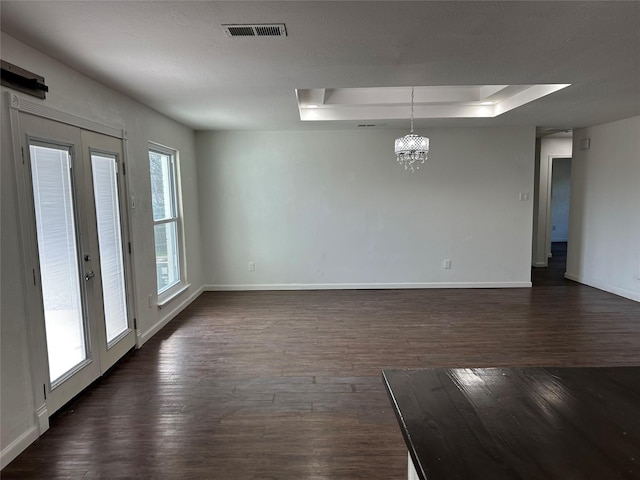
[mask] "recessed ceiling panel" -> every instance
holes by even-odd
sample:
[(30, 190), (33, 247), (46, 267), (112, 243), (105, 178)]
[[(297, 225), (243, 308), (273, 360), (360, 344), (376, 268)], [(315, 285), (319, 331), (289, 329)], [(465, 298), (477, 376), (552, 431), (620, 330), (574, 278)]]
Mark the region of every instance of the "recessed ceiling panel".
[[(547, 84), (543, 85), (480, 85), (458, 86), (422, 86), (414, 87), (414, 117), (420, 119), (457, 118), (492, 118), (531, 102), (569, 86), (569, 84)], [(300, 118), (303, 121), (378, 120), (407, 118), (411, 109), (411, 87), (377, 87), (369, 88), (296, 89)]]

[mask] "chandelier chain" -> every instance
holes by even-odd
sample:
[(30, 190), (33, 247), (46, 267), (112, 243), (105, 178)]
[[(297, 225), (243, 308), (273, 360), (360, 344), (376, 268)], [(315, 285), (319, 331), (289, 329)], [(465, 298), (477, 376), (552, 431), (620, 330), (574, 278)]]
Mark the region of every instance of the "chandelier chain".
[(412, 85), (411, 94), (411, 128), (410, 133), (413, 134), (414, 130), (414, 88)]

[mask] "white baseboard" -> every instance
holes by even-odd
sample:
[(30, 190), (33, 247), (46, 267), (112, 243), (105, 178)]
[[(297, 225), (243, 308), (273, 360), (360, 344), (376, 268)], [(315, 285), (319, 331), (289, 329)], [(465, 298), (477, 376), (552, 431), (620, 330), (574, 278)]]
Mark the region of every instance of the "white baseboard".
[(537, 268), (542, 267), (548, 267), (548, 263), (542, 262), (537, 262), (533, 264), (533, 267)]
[(635, 301), (640, 302), (640, 293), (635, 292), (624, 289), (619, 288), (611, 285), (588, 279), (582, 277), (568, 272), (566, 272), (564, 276), (568, 279), (595, 288)]
[(38, 422), (38, 430), (40, 436), (49, 429), (49, 416), (47, 406), (48, 405), (44, 404), (36, 410), (36, 415)]
[(364, 284), (356, 283), (307, 284), (265, 284), (205, 285), (203, 291), (242, 291), (265, 290), (321, 290), (342, 289), (346, 290), (351, 289), (434, 289), (457, 288), (527, 288), (532, 286), (532, 282), (438, 282), (416, 283), (368, 283)]
[(6, 466), (39, 437), (38, 425), (32, 425), (32, 426), (0, 452), (0, 469), (2, 469)]
[[(143, 332), (138, 335), (138, 348), (140, 347), (175, 317), (198, 297), (203, 291), (205, 287), (201, 287), (197, 290), (167, 313), (147, 331)], [(169, 309), (166, 305), (158, 311), (164, 312)]]

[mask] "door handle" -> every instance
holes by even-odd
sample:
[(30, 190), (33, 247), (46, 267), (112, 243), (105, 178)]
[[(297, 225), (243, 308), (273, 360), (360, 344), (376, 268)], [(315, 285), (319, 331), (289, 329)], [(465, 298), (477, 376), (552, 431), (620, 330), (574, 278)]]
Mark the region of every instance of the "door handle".
[(90, 272), (85, 273), (85, 280), (87, 281), (94, 277), (95, 277), (95, 275), (94, 271), (90, 271)]

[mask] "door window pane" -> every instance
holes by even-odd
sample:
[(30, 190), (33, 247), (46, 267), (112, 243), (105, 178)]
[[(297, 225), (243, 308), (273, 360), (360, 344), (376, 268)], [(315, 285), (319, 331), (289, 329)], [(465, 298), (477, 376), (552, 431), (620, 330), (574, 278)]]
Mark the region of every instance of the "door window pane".
[(117, 168), (116, 157), (112, 155), (91, 153), (91, 158), (99, 251), (102, 280), (104, 312), (105, 316), (106, 338), (108, 344), (128, 329), (128, 320), (126, 300), (125, 278), (119, 206)]
[(30, 145), (31, 167), (38, 248), (40, 267), (50, 379), (52, 384), (87, 358), (87, 350), (81, 293), (71, 177), (71, 158), (68, 149), (57, 147)]

